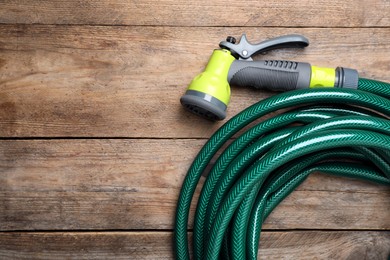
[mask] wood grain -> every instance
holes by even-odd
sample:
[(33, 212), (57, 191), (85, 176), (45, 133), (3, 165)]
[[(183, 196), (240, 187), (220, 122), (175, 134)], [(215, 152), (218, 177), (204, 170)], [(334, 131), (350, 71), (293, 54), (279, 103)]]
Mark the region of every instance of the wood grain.
[[(306, 35), (312, 42), (311, 46), (303, 50), (283, 50), (271, 52), (264, 56), (259, 55), (256, 59), (285, 59), (310, 62), (317, 65), (334, 67), (340, 65), (358, 69), (361, 76), (389, 81), (390, 57), (390, 28), (316, 28), (226, 28), (214, 27), (210, 28), (158, 27), (54, 26), (0, 25), (0, 34), (0, 137), (100, 137), (207, 138), (224, 122), (215, 123), (207, 122), (185, 111), (178, 102), (192, 78), (202, 71), (212, 51), (226, 35), (239, 35), (243, 32), (247, 32), (249, 39), (261, 39), (291, 33), (300, 33)], [(252, 104), (272, 94), (268, 92), (251, 90), (243, 88), (233, 88), (231, 104), (228, 109), (228, 118)]]
[[(14, 232), (10, 233), (0, 233), (0, 259), (133, 259), (173, 259), (172, 242), (172, 234), (168, 232), (72, 232), (44, 233), (40, 232), (28, 233)], [(390, 252), (390, 232), (358, 231), (349, 231), (345, 232), (339, 231), (327, 232), (317, 231), (311, 232), (292, 231), (288, 232), (263, 232), (260, 243), (259, 259), (338, 259), (361, 260), (365, 259), (376, 260), (386, 260)]]
[[(361, 76), (390, 82), (390, 0), (359, 1), (349, 0), (233, 1), (218, 0), (206, 1), (160, 0), (60, 1), (0, 0), (0, 259), (173, 259), (172, 230), (177, 199), (186, 172), (195, 156), (210, 135), (225, 122), (211, 123), (185, 112), (178, 102), (190, 80), (203, 69), (213, 49), (228, 35), (239, 36), (245, 32), (252, 43), (284, 34), (299, 33), (308, 37), (312, 44), (304, 50), (293, 49), (273, 51), (254, 59), (283, 59), (309, 62), (315, 65), (332, 67), (343, 66), (357, 69)], [(382, 260), (390, 257), (390, 191), (388, 187), (356, 180), (335, 177), (317, 173), (312, 175), (276, 209), (266, 221), (262, 235), (259, 259), (358, 259)], [(228, 119), (251, 104), (274, 93), (233, 87), (231, 103), (228, 110)], [(195, 202), (205, 178), (201, 178), (195, 197)], [(191, 218), (195, 212), (192, 204)]]
[(1, 2), (0, 17), (0, 23), (49, 24), (139, 25), (176, 26), (272, 26), (291, 27), (295, 26), (306, 27), (341, 27), (390, 26), (390, 3), (385, 0), (358, 1), (350, 0), (339, 1), (331, 0), (307, 0), (277, 1), (270, 0), (256, 1), (228, 1), (220, 0), (206, 1), (162, 0), (158, 1), (144, 0), (131, 1), (127, 0), (94, 1), (90, 0), (84, 1), (73, 0), (60, 2), (45, 0), (41, 1), (27, 0), (20, 1), (4, 0)]
[[(0, 230), (61, 230), (172, 229), (177, 199), (186, 172), (194, 157), (205, 141), (189, 139), (183, 140), (138, 139), (132, 140), (115, 139), (91, 140), (77, 139), (73, 140), (0, 140)], [(267, 220), (264, 228), (269, 229), (390, 229), (390, 191), (387, 187), (360, 181), (314, 174), (296, 191), (287, 198)], [(190, 214), (194, 215), (194, 206)]]

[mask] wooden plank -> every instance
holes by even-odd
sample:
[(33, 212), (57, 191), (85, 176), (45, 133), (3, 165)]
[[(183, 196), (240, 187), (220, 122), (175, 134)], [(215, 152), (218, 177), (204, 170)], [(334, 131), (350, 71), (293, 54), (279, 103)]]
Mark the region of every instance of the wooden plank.
[[(13, 191), (0, 192), (1, 209), (0, 220), (0, 230), (98, 230), (111, 229), (172, 229), (179, 188), (171, 191), (164, 189), (158, 193), (152, 190), (141, 187), (142, 192), (133, 188), (128, 192), (117, 192), (92, 191), (88, 192), (70, 191), (63, 192), (57, 191), (11, 192)], [(378, 229), (390, 229), (389, 214), (390, 216), (389, 200), (390, 192), (379, 192), (374, 195), (361, 192), (352, 193), (336, 192), (294, 191), (271, 215), (265, 223), (264, 229), (361, 229), (365, 230)], [(189, 226), (192, 227), (192, 218), (194, 214), (194, 207), (192, 207)], [(342, 184), (348, 185), (348, 181)]]
[[(91, 137), (151, 137), (174, 138), (207, 138), (224, 122), (212, 123), (184, 111), (178, 101), (191, 79), (203, 69), (212, 51), (226, 35), (238, 35), (247, 31), (249, 39), (258, 40), (290, 33), (302, 33), (312, 40), (312, 45), (303, 51), (290, 49), (270, 52), (267, 56), (259, 55), (256, 59), (285, 59), (310, 62), (322, 66), (336, 66), (341, 65), (358, 69), (362, 76), (380, 80), (389, 81), (390, 28), (365, 29), (327, 28), (320, 29), (306, 28), (198, 28), (160, 27), (101, 27), (71, 26), (33, 26), (1, 25), (0, 30), (0, 113), (0, 137), (62, 137), (66, 136)], [(244, 88), (232, 88), (232, 100), (228, 110), (228, 118), (252, 104), (272, 94), (268, 92), (251, 90)]]
[[(148, 229), (172, 229), (177, 199), (186, 172), (195, 155), (203, 144), (205, 140), (161, 140), (157, 139), (145, 140), (106, 140), (20, 140), (0, 141), (0, 226), (0, 230), (39, 230)], [(390, 191), (388, 187), (360, 181), (314, 175), (305, 184), (287, 198), (267, 220), (264, 229), (390, 229)], [(191, 218), (195, 212), (192, 206)], [(201, 186), (204, 180), (202, 176)]]
[(242, 0), (228, 3), (222, 0), (215, 0), (211, 1), (201, 0), (196, 2), (171, 0), (153, 1), (149, 0), (129, 1), (118, 0), (102, 1), (82, 1), (72, 0), (64, 2), (59, 2), (46, 0), (40, 1), (26, 0), (22, 1), (2, 0), (0, 14), (0, 23), (77, 24), (135, 25), (180, 26), (275, 26), (290, 27), (294, 26), (313, 27), (336, 27), (389, 26), (390, 3), (385, 0), (360, 1), (348, 0), (341, 1), (327, 0), (297, 0), (278, 2), (270, 0), (246, 2)]
[[(26, 233), (20, 232), (0, 233), (0, 259), (173, 259), (172, 242), (172, 234), (168, 232), (90, 232), (86, 233), (78, 232), (43, 233), (39, 232)], [(350, 231), (346, 232), (338, 231), (329, 232), (317, 231), (291, 231), (289, 232), (263, 232), (260, 243), (259, 259), (351, 259), (358, 260), (362, 259), (379, 260), (385, 260), (390, 253), (390, 232), (358, 231)]]

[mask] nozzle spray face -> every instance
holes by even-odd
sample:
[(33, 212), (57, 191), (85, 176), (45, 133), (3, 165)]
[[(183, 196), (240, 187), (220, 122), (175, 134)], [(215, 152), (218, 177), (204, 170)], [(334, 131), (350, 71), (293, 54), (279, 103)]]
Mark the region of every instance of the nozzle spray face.
[(184, 96), (181, 97), (180, 101), (183, 106), (188, 110), (207, 119), (215, 121), (218, 120), (223, 120), (226, 116), (226, 110), (227, 106), (224, 103), (210, 95), (205, 93), (193, 90), (187, 90)]
[(204, 71), (193, 79), (188, 88), (184, 96), (182, 96), (180, 100), (182, 105), (188, 110), (194, 113), (210, 120), (223, 120), (226, 116), (226, 109), (230, 99), (230, 87), (227, 79), (230, 66), (235, 59), (228, 50), (215, 50), (212, 55)]

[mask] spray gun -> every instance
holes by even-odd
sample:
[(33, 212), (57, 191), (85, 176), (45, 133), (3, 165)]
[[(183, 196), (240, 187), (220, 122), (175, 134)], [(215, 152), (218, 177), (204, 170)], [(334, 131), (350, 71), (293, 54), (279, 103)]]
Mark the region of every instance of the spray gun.
[(211, 120), (223, 120), (226, 116), (226, 112), (227, 106), (230, 100), (230, 85), (241, 86), (247, 86), (259, 89), (266, 89), (274, 91), (285, 91), (299, 89), (322, 87), (350, 88), (356, 89), (358, 85), (358, 72), (355, 70), (341, 67), (333, 68), (324, 68), (310, 65), (310, 63), (281, 60), (267, 60), (253, 61), (252, 56), (269, 51), (274, 49), (296, 47), (301, 48), (307, 47), (309, 43), (308, 39), (301, 35), (292, 34), (274, 38), (255, 44), (248, 42), (245, 33), (237, 44), (234, 37), (228, 36), (226, 40), (219, 43), (220, 49), (215, 49), (204, 71), (193, 79), (188, 88), (184, 96), (180, 98), (181, 103), (185, 108), (194, 113)]

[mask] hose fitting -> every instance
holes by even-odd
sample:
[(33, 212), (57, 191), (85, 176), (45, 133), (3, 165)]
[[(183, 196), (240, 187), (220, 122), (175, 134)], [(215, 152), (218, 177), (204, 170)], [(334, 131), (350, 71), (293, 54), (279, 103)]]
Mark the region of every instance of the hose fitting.
[(353, 69), (345, 68), (341, 67), (337, 67), (336, 70), (336, 74), (335, 87), (340, 88), (346, 88), (357, 89), (358, 85), (359, 78), (357, 70)]

